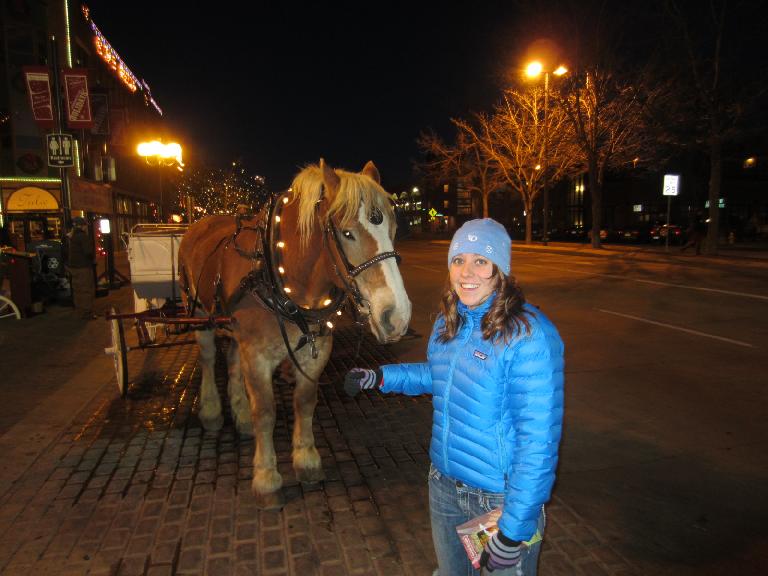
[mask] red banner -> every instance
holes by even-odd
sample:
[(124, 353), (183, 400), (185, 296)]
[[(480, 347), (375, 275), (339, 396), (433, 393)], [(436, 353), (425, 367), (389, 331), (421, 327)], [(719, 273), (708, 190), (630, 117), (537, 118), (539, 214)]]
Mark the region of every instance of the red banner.
[(27, 87), (31, 107), (35, 121), (43, 127), (49, 128), (54, 126), (54, 116), (53, 103), (51, 93), (51, 83), (48, 68), (36, 66), (24, 66), (23, 70)]
[(67, 114), (67, 123), (70, 128), (90, 128), (93, 122), (88, 91), (87, 70), (83, 69), (68, 69), (62, 72)]

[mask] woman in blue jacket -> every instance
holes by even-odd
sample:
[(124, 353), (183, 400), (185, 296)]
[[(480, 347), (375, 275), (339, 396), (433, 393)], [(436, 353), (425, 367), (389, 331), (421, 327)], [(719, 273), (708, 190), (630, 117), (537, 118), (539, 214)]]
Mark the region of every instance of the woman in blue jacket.
[(490, 218), (466, 222), (454, 235), (448, 254), (449, 280), (441, 301), (441, 311), (429, 339), (426, 363), (388, 365), (376, 370), (354, 368), (345, 377), (345, 386), (350, 395), (376, 386), (383, 393), (432, 394), (434, 411), (430, 452), (429, 492), (432, 529), (440, 576), (460, 576), (478, 574), (472, 567), (456, 532), (456, 526), (502, 505), (499, 529), (487, 543), (480, 564), (489, 571), (501, 570), (500, 574), (535, 575), (544, 526), (544, 504), (548, 501), (555, 477), (563, 413), (563, 343), (555, 327), (538, 309), (526, 303), (522, 292), (510, 274), (511, 241), (504, 227)]

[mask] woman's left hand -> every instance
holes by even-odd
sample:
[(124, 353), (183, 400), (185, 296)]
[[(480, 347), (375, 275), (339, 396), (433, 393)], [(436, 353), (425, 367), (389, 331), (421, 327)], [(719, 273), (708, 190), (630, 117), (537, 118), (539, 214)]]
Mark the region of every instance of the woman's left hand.
[(480, 559), (480, 566), (486, 568), (490, 573), (497, 569), (505, 569), (516, 565), (520, 562), (521, 554), (524, 544), (521, 542), (512, 540), (508, 538), (499, 530), (493, 534), (486, 544)]

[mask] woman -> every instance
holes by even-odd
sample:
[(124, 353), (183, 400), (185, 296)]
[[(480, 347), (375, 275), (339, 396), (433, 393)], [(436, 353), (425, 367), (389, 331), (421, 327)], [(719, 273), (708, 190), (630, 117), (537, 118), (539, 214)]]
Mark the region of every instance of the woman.
[(535, 575), (544, 526), (544, 504), (549, 498), (554, 481), (563, 412), (563, 343), (554, 325), (536, 308), (526, 303), (522, 292), (510, 275), (511, 241), (504, 227), (490, 218), (466, 222), (454, 235), (448, 254), (449, 280), (441, 301), (441, 311), (428, 342), (427, 363), (388, 365), (376, 370), (353, 368), (345, 378), (345, 388), (350, 395), (376, 386), (383, 393), (432, 394), (434, 411), (430, 452), (429, 492), (433, 538), (440, 576), (460, 576), (478, 574), (471, 565), (456, 532), (456, 526), (502, 505), (499, 529), (487, 543), (480, 564), (489, 571), (501, 570), (500, 574)]

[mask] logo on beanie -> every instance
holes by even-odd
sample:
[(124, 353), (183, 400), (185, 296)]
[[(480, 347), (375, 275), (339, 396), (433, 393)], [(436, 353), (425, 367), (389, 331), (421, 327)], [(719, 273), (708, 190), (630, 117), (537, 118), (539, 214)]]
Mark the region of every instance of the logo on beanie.
[(472, 234), (469, 234), (467, 237), (469, 241), (473, 242), (477, 241), (477, 236)]
[(493, 247), (489, 245), (485, 247), (486, 253), (491, 254), (493, 253)]

